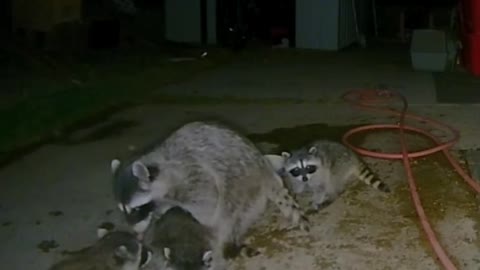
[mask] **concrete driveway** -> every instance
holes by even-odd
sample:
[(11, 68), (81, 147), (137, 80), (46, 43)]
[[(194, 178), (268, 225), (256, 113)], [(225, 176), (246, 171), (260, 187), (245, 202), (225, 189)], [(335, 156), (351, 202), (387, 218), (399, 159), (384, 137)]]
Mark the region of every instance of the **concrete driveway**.
[[(355, 111), (339, 101), (318, 102), (325, 97), (321, 93), (298, 104), (246, 103), (211, 105), (178, 105), (152, 104), (133, 108), (116, 114), (107, 122), (72, 134), (69, 140), (46, 146), (0, 170), (1, 187), (0, 192), (0, 261), (11, 269), (46, 269), (53, 261), (62, 257), (62, 251), (78, 249), (90, 244), (96, 239), (95, 228), (103, 222), (112, 222), (119, 228), (125, 226), (114, 204), (111, 192), (110, 162), (112, 158), (128, 155), (129, 151), (158, 137), (165, 136), (171, 129), (188, 120), (219, 117), (235, 124), (261, 142), (285, 146), (287, 141), (301, 141), (306, 136), (333, 137), (353, 125), (377, 122), (393, 122), (392, 118)], [(311, 217), (313, 228), (309, 234), (298, 231), (282, 232), (274, 231), (282, 220), (272, 207), (250, 234), (248, 240), (261, 251), (261, 255), (251, 258), (240, 258), (232, 262), (232, 269), (440, 269), (421, 231), (407, 191), (405, 174), (399, 162), (365, 159), (393, 189), (392, 195), (382, 194), (361, 184), (355, 185), (332, 205)], [(478, 269), (480, 247), (478, 202), (462, 181), (438, 157), (415, 161), (415, 172), (418, 177), (426, 209), (443, 243), (460, 269)], [(276, 76), (275, 65), (256, 68), (244, 62), (225, 69), (214, 71), (192, 81), (172, 86), (162, 91), (180, 94), (192, 91), (198, 93), (215, 93), (216, 89), (223, 89), (218, 96), (229, 88), (245, 91), (253, 97), (263, 89), (274, 98), (276, 92), (291, 96), (287, 90), (295, 86), (298, 91), (302, 91), (304, 69), (321, 77), (309, 80), (310, 89), (337, 89), (334, 95), (327, 91), (333, 99), (341, 94), (342, 85), (364, 87), (359, 81), (363, 74), (351, 80), (346, 76), (338, 74), (328, 80), (331, 84), (327, 88), (322, 82), (326, 75), (308, 65), (298, 66), (295, 72), (283, 71), (282, 75)], [(463, 135), (455, 150), (478, 148), (480, 144), (479, 105), (434, 105), (429, 90), (418, 93), (419, 98), (415, 101), (415, 93), (405, 86), (406, 95), (414, 99), (411, 111), (440, 119), (460, 129)], [(387, 151), (399, 150), (396, 134), (380, 133), (366, 135), (361, 142), (364, 146)], [(405, 80), (405, 85), (416, 85), (417, 89), (423, 88), (421, 81), (429, 86), (429, 74), (415, 74)], [(412, 147), (421, 148), (427, 146), (424, 141), (413, 136), (410, 141)], [(401, 79), (385, 77), (386, 84)]]

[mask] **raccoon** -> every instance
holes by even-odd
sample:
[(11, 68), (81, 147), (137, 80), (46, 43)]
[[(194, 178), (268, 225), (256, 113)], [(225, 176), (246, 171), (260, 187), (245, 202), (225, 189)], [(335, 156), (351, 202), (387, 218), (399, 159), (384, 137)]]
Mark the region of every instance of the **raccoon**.
[(292, 225), (298, 225), (306, 231), (309, 223), (303, 211), (284, 185), (281, 178), (275, 172), (271, 164), (251, 142), (237, 132), (219, 123), (195, 121), (185, 124), (176, 130), (161, 143), (149, 149), (138, 157), (124, 165), (118, 160), (112, 160), (111, 167), (114, 178), (113, 189), (119, 208), (123, 211), (132, 227), (141, 235), (147, 229), (153, 218), (157, 218), (171, 207), (179, 206), (191, 213), (196, 220), (212, 232), (215, 243), (212, 247), (213, 264), (223, 264), (225, 246), (233, 243), (238, 246), (242, 245), (242, 239), (247, 231), (263, 213), (269, 200), (274, 202), (284, 215), (291, 219)]
[(59, 261), (49, 268), (49, 270), (80, 270), (91, 269), (114, 270), (137, 270), (149, 264), (152, 257), (152, 250), (144, 245), (137, 239), (135, 234), (123, 231), (116, 231), (110, 232), (103, 228), (97, 228), (97, 234), (99, 239), (91, 246), (77, 251), (71, 252), (69, 258)]
[[(153, 257), (152, 262), (147, 269), (150, 269), (150, 265), (154, 265), (158, 268), (169, 270), (204, 270), (211, 269), (212, 255), (212, 247), (214, 240), (212, 232), (207, 228), (201, 224), (187, 211), (178, 206), (174, 206), (161, 215), (160, 217), (149, 230), (150, 232), (145, 240), (154, 251), (155, 256)], [(249, 252), (255, 252), (247, 246), (233, 247), (227, 245), (224, 251), (227, 257), (232, 258), (244, 251), (247, 256), (257, 255)], [(157, 256), (161, 253), (161, 257)]]
[(342, 144), (337, 142), (326, 140), (317, 140), (309, 145), (291, 152), (281, 152), (284, 159), (283, 167), (276, 171), (286, 181), (288, 186), (295, 194), (306, 193), (311, 193), (312, 196), (311, 201), (312, 207), (316, 210), (331, 203), (356, 179), (360, 180), (376, 189), (386, 193), (390, 192), (389, 186), (379, 179), (356, 153)]
[(169, 209), (156, 220), (152, 224), (147, 233), (144, 240), (154, 251), (154, 255), (151, 263), (147, 269), (151, 269), (154, 265), (156, 269), (177, 270), (206, 270), (211, 268), (212, 258), (212, 247), (214, 240), (212, 233), (208, 228), (201, 224), (186, 210), (177, 206), (175, 206)]

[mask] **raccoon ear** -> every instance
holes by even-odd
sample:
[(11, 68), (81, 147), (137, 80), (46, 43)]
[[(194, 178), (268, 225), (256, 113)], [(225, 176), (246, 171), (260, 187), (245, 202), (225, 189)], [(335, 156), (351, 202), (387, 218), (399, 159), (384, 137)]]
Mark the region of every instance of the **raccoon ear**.
[(315, 154), (317, 151), (317, 147), (315, 146), (311, 146), (313, 147), (309, 148), (308, 153), (311, 154)]
[(135, 161), (132, 165), (132, 174), (139, 180), (139, 184), (141, 188), (146, 190), (149, 189), (150, 185), (150, 179), (149, 181), (150, 174), (148, 169), (143, 163), (139, 161)]
[(132, 172), (134, 176), (140, 179), (148, 179), (149, 177), (149, 173), (148, 169), (143, 163), (139, 161), (135, 161), (132, 165)]
[(166, 247), (163, 249), (163, 254), (166, 260), (170, 260), (171, 251), (170, 248)]
[(285, 158), (286, 159), (290, 157), (292, 155), (288, 152), (285, 151), (281, 153), (281, 156)]
[(116, 159), (113, 159), (111, 162), (111, 172), (114, 173), (115, 173), (121, 164), (120, 160)]
[(211, 263), (213, 259), (212, 252), (213, 251), (210, 250), (206, 251), (203, 255), (202, 260), (204, 264), (204, 265), (209, 266)]
[(98, 239), (100, 239), (104, 237), (105, 235), (109, 233), (109, 232), (110, 231), (105, 228), (97, 228), (97, 235)]

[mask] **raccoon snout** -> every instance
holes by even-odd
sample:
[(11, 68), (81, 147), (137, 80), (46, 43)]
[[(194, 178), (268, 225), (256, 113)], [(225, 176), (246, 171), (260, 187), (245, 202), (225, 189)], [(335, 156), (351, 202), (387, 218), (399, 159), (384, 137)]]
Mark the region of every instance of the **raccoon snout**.
[(307, 182), (308, 181), (308, 177), (307, 176), (303, 176), (302, 179), (303, 182)]

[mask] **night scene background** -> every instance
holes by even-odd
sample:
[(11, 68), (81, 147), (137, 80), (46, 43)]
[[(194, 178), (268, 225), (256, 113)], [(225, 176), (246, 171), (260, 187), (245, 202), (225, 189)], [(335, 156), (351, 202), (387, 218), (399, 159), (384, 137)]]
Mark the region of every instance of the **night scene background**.
[[(96, 241), (95, 228), (102, 223), (123, 227), (122, 217), (112, 199), (110, 160), (127, 157), (153, 140), (158, 140), (187, 120), (221, 119), (238, 127), (265, 153), (279, 153), (317, 138), (340, 140), (345, 132), (357, 126), (374, 123), (398, 123), (395, 116), (355, 109), (341, 98), (349, 90), (392, 90), (407, 98), (410, 111), (451, 125), (459, 131), (460, 138), (450, 151), (468, 173), (478, 180), (480, 172), (480, 2), (475, 0), (195, 0), (2, 0), (0, 5), (0, 260), (11, 269), (45, 269), (65, 256), (65, 251), (77, 250)], [(249, 241), (259, 248), (262, 255), (234, 260), (232, 269), (439, 269), (440, 265), (425, 237), (413, 207), (401, 162), (367, 158), (367, 164), (394, 188), (391, 196), (380, 195), (359, 184), (322, 212), (312, 217), (314, 237), (294, 232), (274, 232), (272, 223), (265, 221), (254, 228)], [(441, 154), (437, 153), (412, 165), (419, 182), (425, 209), (444, 247), (459, 269), (478, 269), (480, 247), (478, 202), (474, 194)], [(400, 152), (397, 132), (381, 132), (356, 136), (354, 142), (367, 148), (391, 152)], [(431, 147), (432, 142), (410, 133), (409, 141), (412, 151)], [(429, 132), (444, 139), (450, 136), (436, 127), (428, 127)], [(423, 128), (426, 122), (414, 120), (411, 124)], [(269, 209), (268, 216), (278, 214)]]

